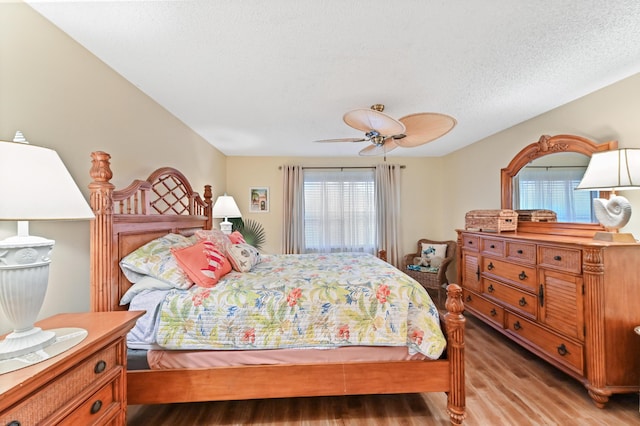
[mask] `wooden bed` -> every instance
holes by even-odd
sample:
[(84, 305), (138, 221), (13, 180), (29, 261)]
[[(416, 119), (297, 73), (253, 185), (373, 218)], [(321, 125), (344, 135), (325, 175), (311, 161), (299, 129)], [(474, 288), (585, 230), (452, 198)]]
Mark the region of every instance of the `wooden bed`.
[[(346, 363), (314, 364), (261, 365), (191, 369), (129, 371), (127, 375), (128, 404), (148, 404), (309, 396), (322, 396), (435, 392), (447, 392), (447, 409), (452, 425), (462, 424), (465, 416), (464, 323), (461, 287), (455, 284), (450, 284), (446, 304), (447, 312), (440, 321), (447, 340), (447, 348), (441, 359), (430, 361), (355, 362)], [(96, 217), (91, 222), (91, 305), (93, 311), (110, 311), (127, 309), (118, 303), (131, 284), (123, 275), (119, 266), (120, 259), (145, 243), (170, 232), (189, 235), (199, 229), (212, 229), (212, 195), (210, 186), (205, 186), (203, 198), (194, 191), (182, 172), (167, 167), (156, 170), (146, 180), (136, 180), (124, 189), (116, 190), (111, 181), (110, 154), (95, 151), (92, 155), (90, 203)]]

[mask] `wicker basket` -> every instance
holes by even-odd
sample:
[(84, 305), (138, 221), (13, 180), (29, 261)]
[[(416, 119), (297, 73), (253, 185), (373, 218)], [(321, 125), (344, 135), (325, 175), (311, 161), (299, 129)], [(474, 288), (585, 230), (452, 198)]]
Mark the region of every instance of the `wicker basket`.
[(501, 210), (473, 210), (466, 213), (465, 218), (465, 229), (470, 230), (490, 232), (515, 231), (517, 228), (518, 214), (513, 210), (503, 209)]
[(529, 210), (515, 210), (518, 214), (518, 221), (543, 222), (557, 222), (557, 216), (555, 212), (551, 210), (539, 209), (533, 209)]

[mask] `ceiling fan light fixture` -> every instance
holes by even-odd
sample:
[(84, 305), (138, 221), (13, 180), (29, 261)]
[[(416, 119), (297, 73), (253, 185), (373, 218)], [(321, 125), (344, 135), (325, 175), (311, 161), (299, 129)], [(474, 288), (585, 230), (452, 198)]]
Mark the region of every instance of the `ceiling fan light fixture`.
[(370, 156), (385, 155), (399, 146), (397, 144), (392, 137), (387, 137), (382, 143), (378, 144), (373, 144), (366, 147), (362, 149), (359, 153), (360, 156)]
[(449, 115), (437, 113), (419, 113), (408, 115), (398, 120), (382, 112), (384, 108), (384, 104), (375, 104), (368, 108), (355, 109), (347, 112), (343, 115), (343, 121), (349, 126), (365, 133), (365, 139), (349, 138), (320, 140), (315, 142), (351, 142), (368, 141), (372, 144), (360, 151), (359, 155), (364, 156), (385, 154), (399, 146), (404, 147), (416, 147), (432, 141), (448, 133), (458, 122)]

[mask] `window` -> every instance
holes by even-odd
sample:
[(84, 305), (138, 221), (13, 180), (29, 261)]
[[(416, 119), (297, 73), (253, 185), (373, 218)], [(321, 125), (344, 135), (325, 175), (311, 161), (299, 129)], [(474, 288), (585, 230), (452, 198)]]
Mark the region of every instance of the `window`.
[(582, 222), (587, 223), (596, 222), (592, 210), (592, 197), (597, 193), (588, 191), (575, 191), (587, 167), (556, 167), (526, 167), (518, 174), (519, 188), (519, 209), (547, 209), (556, 212), (558, 222)]
[(377, 244), (376, 223), (374, 169), (369, 169), (305, 169), (304, 174), (304, 228), (306, 252), (338, 252), (353, 251), (375, 253)]

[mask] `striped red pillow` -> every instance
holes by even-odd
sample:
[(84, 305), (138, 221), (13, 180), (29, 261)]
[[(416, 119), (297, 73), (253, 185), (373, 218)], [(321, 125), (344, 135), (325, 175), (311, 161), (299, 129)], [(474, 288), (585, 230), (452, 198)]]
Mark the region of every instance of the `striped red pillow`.
[(216, 248), (214, 244), (208, 241), (201, 241), (188, 247), (171, 250), (177, 262), (190, 279), (197, 285), (203, 287), (212, 287), (225, 275), (230, 272), (232, 268), (230, 263), (222, 253)]

